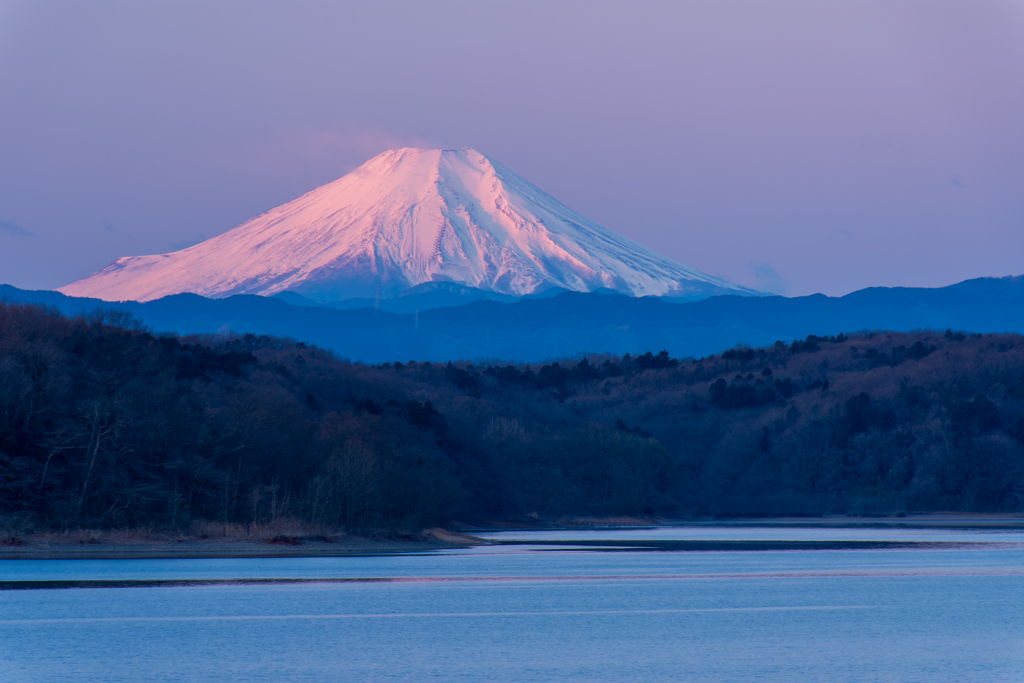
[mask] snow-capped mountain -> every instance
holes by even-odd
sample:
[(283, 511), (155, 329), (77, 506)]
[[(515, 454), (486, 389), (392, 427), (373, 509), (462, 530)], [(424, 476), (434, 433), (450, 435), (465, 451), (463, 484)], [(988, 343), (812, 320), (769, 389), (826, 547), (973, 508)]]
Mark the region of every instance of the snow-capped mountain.
[(448, 282), (519, 297), (555, 287), (578, 291), (608, 289), (634, 296), (657, 295), (700, 298), (717, 293), (751, 294), (755, 292), (688, 268), (588, 220), (496, 162), (471, 149), (437, 150), (403, 148), (378, 155), (347, 175), (200, 244), (169, 254), (121, 258), (97, 273), (58, 289), (66, 295), (117, 301), (146, 301), (186, 291), (215, 298), (239, 294), (272, 295), (290, 291), (323, 303), (354, 297), (391, 296), (426, 282)]

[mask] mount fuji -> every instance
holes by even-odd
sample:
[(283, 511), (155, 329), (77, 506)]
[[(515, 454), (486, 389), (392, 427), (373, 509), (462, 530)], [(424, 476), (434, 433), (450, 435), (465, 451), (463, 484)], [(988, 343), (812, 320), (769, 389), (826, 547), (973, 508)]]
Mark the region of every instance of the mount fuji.
[(473, 149), (437, 150), (405, 148), (382, 153), (348, 174), (200, 244), (169, 254), (121, 258), (97, 273), (58, 289), (66, 295), (116, 301), (147, 301), (187, 292), (217, 299), (239, 294), (279, 295), (288, 291), (321, 303), (359, 297), (393, 297), (425, 283), (450, 283), (516, 298), (561, 289), (582, 292), (608, 290), (632, 296), (664, 296), (682, 299), (698, 299), (717, 294), (761, 294), (681, 265), (619, 235), (573, 211), (516, 174)]

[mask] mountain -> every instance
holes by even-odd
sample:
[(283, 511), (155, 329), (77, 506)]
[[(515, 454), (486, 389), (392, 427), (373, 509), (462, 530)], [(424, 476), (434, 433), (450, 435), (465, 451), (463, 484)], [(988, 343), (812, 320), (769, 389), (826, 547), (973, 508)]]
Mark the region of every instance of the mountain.
[[(553, 297), (525, 298), (510, 302), (479, 300), (460, 306), (397, 313), (371, 308), (340, 310), (319, 306), (294, 306), (278, 298), (242, 295), (215, 300), (192, 294), (180, 294), (145, 303), (127, 302), (114, 306), (134, 313), (155, 330), (184, 333), (247, 333), (285, 336), (319, 345), (351, 359), (371, 363), (408, 359), (439, 361), (462, 358), (498, 358), (535, 361), (587, 351), (619, 354), (667, 349), (673, 357), (704, 356), (741, 344), (760, 346), (806, 336), (870, 330), (954, 329), (975, 332), (1024, 332), (1024, 276), (978, 279), (943, 288), (869, 288), (845, 296), (765, 297), (718, 296), (690, 303), (671, 303), (655, 297), (638, 298), (597, 293), (563, 292)], [(111, 305), (101, 300), (73, 298), (54, 292), (31, 292), (1, 285), (0, 299), (41, 303), (73, 314)]]
[(473, 150), (430, 150), (405, 148), (380, 154), (352, 172), (207, 241), (174, 253), (121, 258), (97, 273), (59, 289), (66, 295), (116, 301), (148, 301), (187, 291), (216, 299), (241, 294), (273, 295), (290, 292), (320, 303), (355, 298), (391, 298), (419, 284), (445, 282), (519, 298), (553, 288), (584, 292), (605, 289), (634, 296), (661, 295), (693, 299), (724, 293), (759, 294), (674, 262), (587, 219), (496, 162)]

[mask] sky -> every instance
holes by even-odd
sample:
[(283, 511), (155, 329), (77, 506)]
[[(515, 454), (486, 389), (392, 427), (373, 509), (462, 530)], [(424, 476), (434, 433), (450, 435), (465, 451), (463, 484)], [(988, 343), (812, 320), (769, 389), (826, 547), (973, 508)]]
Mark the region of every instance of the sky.
[(52, 289), (86, 276), (122, 256), (163, 253), (190, 246), (339, 177), (383, 150), (404, 146), (478, 149), (588, 217), (683, 264), (740, 284), (784, 295), (843, 294), (869, 286), (941, 286), (976, 277), (1024, 274), (1024, 2), (714, 0), (658, 2), (547, 1), (325, 2), (193, 1), (66, 2), (0, 0), (0, 282), (28, 289)]

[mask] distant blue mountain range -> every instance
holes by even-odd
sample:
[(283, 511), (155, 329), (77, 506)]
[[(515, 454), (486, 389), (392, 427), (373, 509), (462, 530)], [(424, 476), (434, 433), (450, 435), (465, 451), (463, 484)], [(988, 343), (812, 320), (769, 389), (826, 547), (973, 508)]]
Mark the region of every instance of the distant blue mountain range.
[[(341, 310), (352, 310), (360, 308), (372, 308), (395, 313), (413, 313), (434, 308), (458, 306), (481, 300), (491, 300), (505, 302), (513, 302), (525, 298), (549, 298), (570, 290), (558, 287), (550, 287), (538, 293), (520, 297), (469, 287), (455, 283), (442, 281), (424, 283), (407, 289), (396, 297), (379, 299), (365, 298), (354, 298), (325, 303), (320, 303), (294, 292), (283, 292), (274, 296), (294, 305), (326, 307)], [(604, 290), (605, 293), (617, 293), (610, 290)]]
[(40, 303), (73, 315), (101, 307), (129, 310), (156, 331), (188, 333), (251, 333), (290, 337), (333, 350), (340, 355), (368, 363), (400, 360), (503, 359), (530, 362), (588, 352), (633, 353), (665, 349), (675, 357), (705, 356), (739, 345), (760, 346), (815, 335), (874, 330), (954, 329), (975, 332), (1024, 332), (1024, 276), (973, 279), (943, 288), (869, 288), (843, 296), (765, 297), (717, 296), (694, 302), (677, 303), (653, 297), (634, 298), (610, 293), (560, 292), (544, 297), (502, 301), (484, 297), (469, 288), (435, 287), (380, 302), (361, 300), (319, 306), (308, 300), (243, 295), (213, 300), (192, 294), (175, 295), (145, 303), (130, 302), (110, 303), (95, 299), (74, 298), (50, 291), (27, 291), (0, 284), (0, 297), (11, 301)]

